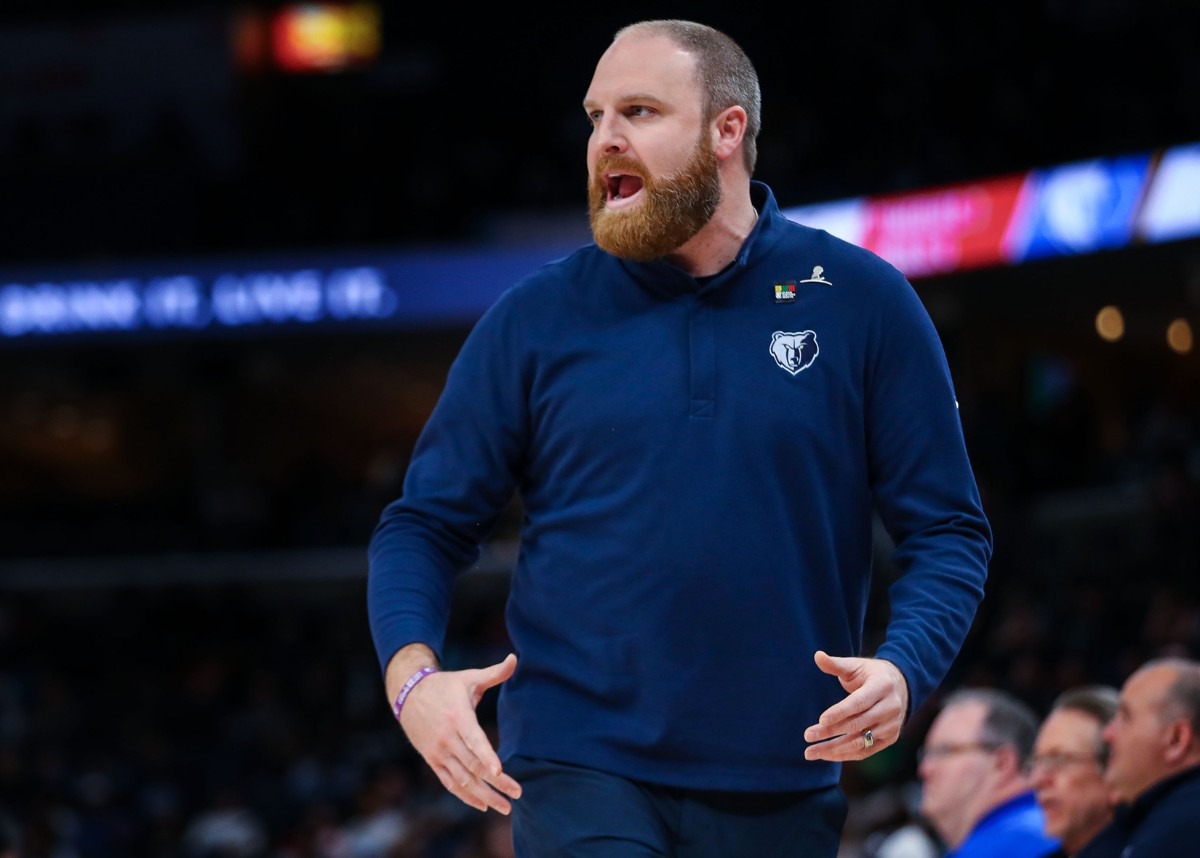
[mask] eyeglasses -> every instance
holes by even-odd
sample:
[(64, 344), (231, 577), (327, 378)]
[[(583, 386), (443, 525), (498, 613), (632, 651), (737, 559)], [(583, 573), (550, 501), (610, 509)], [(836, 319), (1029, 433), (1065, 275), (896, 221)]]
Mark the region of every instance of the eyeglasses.
[(938, 760), (950, 756), (973, 752), (994, 752), (1004, 745), (1000, 743), (976, 741), (963, 743), (951, 743), (939, 745), (925, 746), (918, 749), (916, 756), (918, 764), (928, 760)]
[(1028, 773), (1038, 769), (1043, 769), (1049, 772), (1057, 772), (1072, 764), (1093, 762), (1099, 763), (1099, 757), (1093, 753), (1061, 753), (1035, 754), (1029, 758), (1026, 764)]

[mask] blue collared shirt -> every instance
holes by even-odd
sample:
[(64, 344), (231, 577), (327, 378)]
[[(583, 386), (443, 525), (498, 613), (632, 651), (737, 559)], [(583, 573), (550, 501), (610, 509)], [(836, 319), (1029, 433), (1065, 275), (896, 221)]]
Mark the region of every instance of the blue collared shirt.
[(958, 848), (947, 853), (946, 858), (1040, 858), (1058, 846), (1058, 842), (1044, 833), (1044, 815), (1033, 792), (1029, 790), (997, 806), (980, 819), (966, 839)]

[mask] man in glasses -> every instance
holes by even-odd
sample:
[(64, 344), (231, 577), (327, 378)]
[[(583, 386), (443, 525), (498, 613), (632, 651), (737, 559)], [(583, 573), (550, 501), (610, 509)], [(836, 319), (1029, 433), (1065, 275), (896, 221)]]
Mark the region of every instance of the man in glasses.
[(1132, 674), (1123, 684), (1117, 714), (1102, 731), (1111, 748), (1105, 779), (1125, 805), (1118, 808), (1114, 821), (1103, 835), (1117, 834), (1124, 840), (1124, 847), (1105, 854), (1130, 858), (1151, 858), (1200, 854), (1200, 661), (1174, 657), (1151, 660)]
[(1102, 737), (1102, 730), (1117, 712), (1119, 691), (1109, 686), (1096, 685), (1070, 689), (1058, 697), (1039, 729), (1029, 767), (1029, 774), (1045, 819), (1045, 832), (1060, 841), (1060, 848), (1046, 857), (1088, 858), (1097, 854), (1107, 854), (1106, 837), (1096, 837), (1112, 818), (1115, 801), (1103, 777), (1109, 748)]
[(1059, 845), (1044, 832), (1044, 820), (1027, 775), (1026, 766), (1038, 728), (1038, 718), (1031, 708), (1013, 695), (997, 689), (974, 688), (951, 693), (931, 725), (919, 755), (918, 773), (924, 786), (920, 808), (948, 849), (947, 858), (1041, 858)]

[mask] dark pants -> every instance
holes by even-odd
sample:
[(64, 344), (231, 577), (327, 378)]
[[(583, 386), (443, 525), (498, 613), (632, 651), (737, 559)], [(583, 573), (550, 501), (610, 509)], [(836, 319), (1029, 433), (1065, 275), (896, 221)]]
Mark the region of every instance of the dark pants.
[(836, 858), (848, 802), (838, 787), (791, 793), (715, 792), (664, 787), (565, 764), (516, 757), (504, 767), (523, 786), (523, 796), (513, 803), (512, 817), (516, 858)]

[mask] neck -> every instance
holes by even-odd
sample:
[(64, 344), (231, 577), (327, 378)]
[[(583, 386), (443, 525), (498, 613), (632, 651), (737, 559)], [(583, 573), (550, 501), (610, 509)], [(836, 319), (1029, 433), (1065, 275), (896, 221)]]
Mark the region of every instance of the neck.
[(706, 277), (720, 272), (735, 259), (757, 222), (758, 213), (750, 202), (748, 186), (735, 199), (722, 204), (709, 222), (691, 239), (667, 257), (669, 261), (695, 277)]
[(1064, 852), (1070, 856), (1074, 855), (1078, 852), (1100, 833), (1103, 828), (1111, 821), (1113, 815), (1111, 809), (1106, 808), (1096, 811), (1094, 815), (1081, 830), (1069, 833), (1064, 833), (1061, 838), (1061, 845)]
[(974, 802), (967, 800), (963, 806), (964, 812), (956, 821), (957, 825), (951, 824), (950, 829), (942, 833), (949, 846), (956, 848), (962, 844), (984, 818), (998, 807), (1029, 790), (1022, 781), (1014, 781), (994, 790), (982, 793)]

